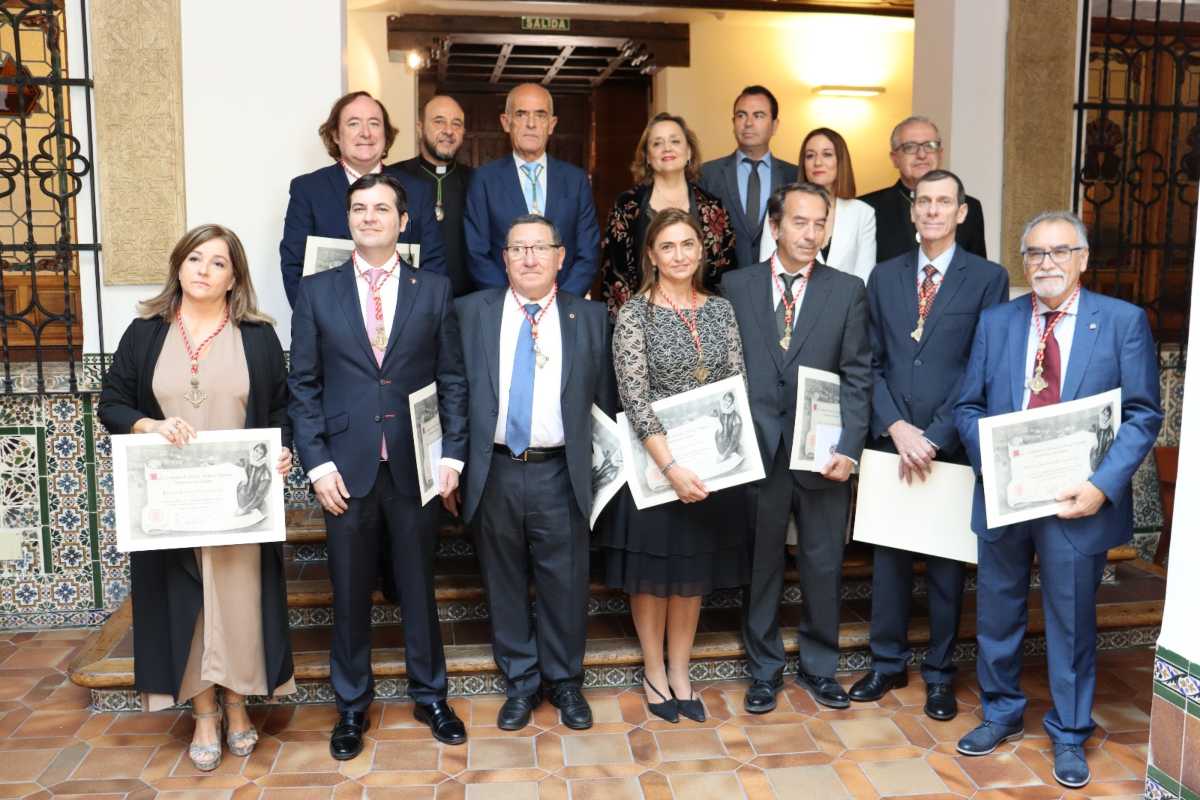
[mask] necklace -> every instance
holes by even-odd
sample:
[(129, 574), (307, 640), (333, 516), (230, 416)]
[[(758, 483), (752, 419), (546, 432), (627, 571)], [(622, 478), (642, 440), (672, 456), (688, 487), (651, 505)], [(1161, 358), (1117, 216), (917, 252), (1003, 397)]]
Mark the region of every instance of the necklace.
[(205, 339), (201, 342), (197, 348), (193, 349), (185, 326), (182, 317), (181, 309), (177, 310), (176, 319), (190, 363), (190, 388), (184, 395), (184, 399), (191, 403), (193, 407), (198, 409), (207, 399), (207, 393), (199, 389), (198, 371), (200, 354), (215, 338), (224, 328), (229, 320), (229, 313), (228, 306), (226, 306), (223, 318), (219, 326)]
[[(1049, 385), (1043, 376), (1046, 342), (1057, 324), (1064, 316), (1079, 294), (1080, 288), (1078, 285), (1065, 304), (1061, 305), (1057, 315), (1045, 326), (1045, 330), (1041, 332), (1035, 356), (1035, 366), (1033, 375), (1025, 384), (1033, 394), (1038, 394), (1046, 389)], [(1036, 295), (1031, 292), (1031, 302), (1033, 321), (1034, 325), (1040, 328), (1042, 323), (1037, 310), (1037, 302)]]
[[(374, 350), (383, 351), (387, 349), (387, 338), (384, 321), (383, 304), (380, 289), (395, 271), (398, 265), (398, 258), (391, 268), (385, 271), (378, 268), (372, 268), (366, 271), (359, 269), (356, 249), (352, 254), (352, 263), (357, 273), (366, 281), (374, 311), (375, 331), (370, 343)], [(371, 277), (370, 272), (376, 273), (375, 279)]]
[(923, 280), (918, 293), (918, 320), (917, 325), (910, 335), (914, 341), (919, 342), (923, 335), (925, 321), (931, 308), (933, 299), (936, 295), (939, 287), (939, 283), (934, 283), (931, 278), (928, 284)]
[(515, 290), (510, 285), (510, 293), (525, 318), (529, 322), (531, 330), (532, 347), (535, 355), (536, 364), (538, 368), (544, 367), (549, 362), (549, 356), (541, 349), (538, 338), (538, 325), (555, 300), (557, 292), (557, 284), (555, 283), (552, 288), (549, 299), (544, 307), (540, 309), (536, 316), (530, 314), (517, 296)]
[(784, 333), (779, 342), (780, 347), (786, 352), (790, 347), (794, 315), (794, 310), (796, 303), (795, 296), (803, 292), (809, 276), (802, 271), (798, 277), (800, 288), (798, 292), (793, 288), (791, 293), (786, 291), (778, 272), (773, 269), (772, 273), (773, 279), (780, 293), (781, 301), (784, 305)]
[(705, 366), (701, 339), (698, 331), (697, 320), (698, 315), (697, 292), (693, 285), (691, 292), (690, 316), (685, 315), (668, 294), (660, 289), (659, 292), (663, 298), (667, 300), (674, 312), (687, 328), (690, 334), (697, 353), (698, 366), (693, 370), (693, 374), (699, 384), (705, 384), (710, 373), (709, 369)]
[(445, 215), (443, 201), (443, 180), (453, 172), (456, 166), (456, 162), (451, 161), (449, 166), (444, 168), (444, 172), (440, 174), (429, 170), (422, 159), (420, 165), (422, 170), (435, 180), (436, 184), (435, 217), (438, 222), (443, 222)]

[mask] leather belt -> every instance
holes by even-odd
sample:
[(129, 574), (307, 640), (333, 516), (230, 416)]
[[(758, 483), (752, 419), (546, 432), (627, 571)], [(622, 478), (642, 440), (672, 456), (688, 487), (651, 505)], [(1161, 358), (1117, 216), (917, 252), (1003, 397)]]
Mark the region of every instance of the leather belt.
[(505, 444), (494, 444), (495, 453), (506, 455), (514, 461), (533, 463), (540, 463), (565, 456), (565, 446), (546, 448), (528, 448), (520, 455), (515, 455)]

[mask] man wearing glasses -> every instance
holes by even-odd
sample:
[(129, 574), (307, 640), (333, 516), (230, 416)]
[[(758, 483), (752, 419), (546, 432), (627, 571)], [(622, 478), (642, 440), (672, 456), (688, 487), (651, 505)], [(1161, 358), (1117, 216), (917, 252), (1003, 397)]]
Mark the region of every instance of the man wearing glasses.
[(465, 222), (468, 267), (476, 288), (508, 286), (503, 251), (510, 225), (516, 217), (528, 214), (542, 215), (560, 232), (565, 258), (559, 283), (563, 290), (582, 297), (590, 290), (596, 272), (600, 237), (590, 185), (586, 173), (578, 167), (548, 156), (546, 147), (557, 123), (550, 93), (539, 84), (522, 84), (509, 91), (500, 121), (512, 144), (512, 153), (479, 167), (471, 176), (466, 197)]
[[(894, 185), (866, 194), (859, 198), (874, 208), (876, 219), (876, 259), (880, 263), (911, 251), (921, 242), (912, 217), (913, 192), (917, 182), (928, 172), (939, 169), (942, 150), (942, 142), (936, 125), (925, 116), (912, 116), (902, 121), (893, 129), (890, 139), (890, 157), (899, 172), (899, 178)], [(975, 197), (966, 196), (967, 215), (957, 228), (956, 243), (967, 251), (986, 259), (986, 249), (982, 206)]]
[[(507, 700), (498, 712), (497, 727), (512, 731), (524, 728), (545, 693), (560, 711), (563, 724), (575, 730), (592, 726), (592, 713), (581, 692), (589, 591), (588, 524), (592, 508), (592, 405), (612, 414), (616, 402), (606, 307), (555, 287), (567, 254), (555, 226), (540, 215), (520, 215), (510, 224), (501, 253), (507, 272), (507, 285), (477, 292), (457, 300), (469, 393), (469, 447), (462, 487), (462, 513), (475, 538), (489, 604), (495, 662), (507, 681)], [(536, 594), (536, 623), (532, 622), (528, 588), (531, 571)]]
[(1042, 722), (1054, 746), (1054, 777), (1065, 786), (1078, 789), (1091, 779), (1083, 746), (1095, 726), (1091, 716), (1096, 674), (1096, 595), (1109, 549), (1130, 540), (1132, 527), (1131, 478), (1155, 442), (1162, 421), (1156, 348), (1143, 310), (1126, 302), (1081, 289), (1080, 276), (1086, 270), (1089, 253), (1085, 227), (1076, 216), (1064, 211), (1040, 213), (1026, 225), (1021, 242), (1025, 274), (1034, 292), (982, 312), (955, 412), (955, 424), (975, 472), (982, 470), (978, 425), (981, 418), (1083, 398), (1117, 388), (1121, 389), (1121, 426), (1089, 478), (1057, 494), (1063, 509), (1058, 515), (996, 528), (987, 528), (982, 483), (976, 484), (971, 528), (978, 534), (977, 672), (982, 698), (983, 722), (957, 742), (958, 752), (970, 756), (987, 755), (1005, 741), (1022, 738), (1027, 700), (1020, 687), (1021, 652), (1026, 626), (1031, 565), (1036, 554), (1040, 570), (1051, 705)]

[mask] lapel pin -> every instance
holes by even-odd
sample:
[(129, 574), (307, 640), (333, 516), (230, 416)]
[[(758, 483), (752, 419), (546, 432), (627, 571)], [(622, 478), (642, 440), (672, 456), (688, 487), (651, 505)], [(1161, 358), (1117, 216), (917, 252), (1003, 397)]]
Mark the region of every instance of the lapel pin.
[(573, 312), (568, 315), (570, 319), (575, 319), (575, 315)]
[(415, 277), (413, 277), (409, 279), (412, 284), (416, 284), (417, 283), (417, 279)]
[(1093, 322), (1089, 324), (1089, 330), (1093, 331), (1097, 329), (1097, 323)]

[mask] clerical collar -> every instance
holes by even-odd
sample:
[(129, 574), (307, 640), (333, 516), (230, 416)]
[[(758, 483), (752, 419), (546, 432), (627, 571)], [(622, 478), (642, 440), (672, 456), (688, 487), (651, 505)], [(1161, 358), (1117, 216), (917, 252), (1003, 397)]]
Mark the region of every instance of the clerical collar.
[(419, 155), (418, 159), (422, 166), (429, 172), (439, 175), (445, 175), (453, 171), (457, 165), (456, 161), (452, 159), (448, 164), (443, 165), (435, 163), (427, 159), (423, 155)]

